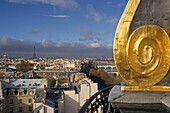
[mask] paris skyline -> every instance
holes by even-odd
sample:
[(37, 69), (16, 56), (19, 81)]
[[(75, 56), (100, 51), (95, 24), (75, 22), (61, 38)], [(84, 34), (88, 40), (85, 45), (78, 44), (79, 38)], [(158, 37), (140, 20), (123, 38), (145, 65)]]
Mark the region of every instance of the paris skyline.
[(12, 57), (31, 57), (33, 53), (33, 47), (36, 46), (36, 52), (38, 57), (43, 57), (47, 56), (52, 57), (71, 57), (75, 58), (84, 57), (102, 57), (100, 56), (108, 57), (112, 57), (112, 50), (114, 33), (115, 33), (118, 22), (128, 0), (103, 0), (99, 1), (95, 0), (57, 0), (2, 0), (0, 3), (0, 12), (1, 16), (0, 21), (0, 51), (1, 55), (5, 53)]

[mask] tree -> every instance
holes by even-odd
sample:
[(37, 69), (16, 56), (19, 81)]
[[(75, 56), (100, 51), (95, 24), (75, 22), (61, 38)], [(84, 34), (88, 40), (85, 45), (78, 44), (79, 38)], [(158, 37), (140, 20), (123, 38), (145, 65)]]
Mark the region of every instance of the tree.
[(88, 78), (89, 74), (90, 69), (93, 69), (93, 65), (91, 61), (87, 63), (83, 63), (81, 67), (81, 72), (86, 73), (86, 74)]
[(95, 75), (95, 69), (90, 69), (89, 74), (89, 76), (94, 75)]
[(23, 62), (16, 65), (16, 70), (19, 71), (23, 72), (27, 72), (31, 70), (33, 70), (33, 66), (35, 65), (29, 62)]
[(105, 80), (109, 78), (108, 73), (104, 70), (99, 70), (99, 74), (101, 78), (101, 79)]

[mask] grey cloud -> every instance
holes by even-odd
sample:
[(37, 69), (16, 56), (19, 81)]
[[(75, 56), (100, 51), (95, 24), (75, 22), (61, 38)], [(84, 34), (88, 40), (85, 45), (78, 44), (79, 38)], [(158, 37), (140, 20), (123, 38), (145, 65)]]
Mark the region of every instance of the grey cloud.
[(107, 1), (106, 4), (112, 4), (112, 2), (111, 1)]
[(100, 41), (103, 39), (99, 37), (98, 36), (97, 40)]
[(101, 44), (97, 42), (92, 42), (94, 43), (87, 43), (87, 45), (86, 43), (87, 47), (92, 48), (100, 48), (101, 46)]
[(31, 33), (36, 34), (40, 32), (41, 31), (37, 28), (33, 29), (31, 29)]
[(59, 7), (67, 9), (68, 8), (79, 8), (79, 4), (74, 0), (6, 0), (6, 1), (14, 3), (30, 4), (34, 4), (38, 3), (49, 4), (55, 6), (59, 6)]
[[(35, 42), (27, 40), (19, 40), (11, 39), (11, 38), (7, 36), (3, 36), (5, 37), (0, 38), (0, 51), (17, 52), (15, 51), (20, 52), (29, 52), (30, 51), (30, 47), (32, 46), (32, 48)], [(41, 44), (36, 44), (39, 45)]]
[(85, 43), (80, 43), (72, 42), (74, 43), (64, 42), (56, 42), (56, 43), (52, 41), (47, 39), (43, 39), (41, 42), (37, 42), (26, 40), (19, 40), (11, 39), (11, 38), (7, 36), (3, 36), (5, 37), (0, 38), (0, 50), (1, 56), (5, 51), (9, 57), (25, 57), (29, 58), (33, 56), (33, 48), (35, 44), (36, 49), (36, 53), (38, 57), (47, 57), (45, 56), (52, 57), (62, 57), (71, 58), (90, 57), (102, 57), (100, 56), (112, 57), (112, 49), (110, 45), (108, 45), (100, 44), (99, 42)]
[(81, 41), (93, 40), (94, 36), (94, 34), (91, 29), (81, 29), (80, 31), (80, 35), (83, 36), (83, 37), (78, 40)]
[(107, 21), (107, 22), (113, 25), (115, 25), (118, 21), (118, 19), (116, 18), (114, 18)]
[(47, 16), (55, 18), (70, 18), (70, 16), (66, 15), (45, 15), (43, 16)]
[(10, 43), (11, 41), (11, 39), (7, 36), (3, 36), (5, 37), (2, 37), (0, 41), (1, 45), (6, 45)]
[(88, 14), (85, 15), (86, 18), (91, 19), (91, 18), (95, 20), (96, 22), (100, 22), (104, 17), (103, 15), (98, 12), (96, 12), (94, 8), (90, 5), (89, 5), (87, 9), (88, 10)]
[(75, 46), (71, 46), (71, 43), (65, 42), (56, 42), (55, 47), (59, 48), (66, 47), (73, 47)]
[(105, 34), (110, 34), (113, 30), (108, 28), (108, 29), (105, 30)]
[(15, 45), (15, 46), (19, 45), (23, 46), (24, 45), (31, 45), (34, 43), (32, 41), (26, 40), (19, 40), (11, 39), (11, 38), (7, 36), (3, 36), (0, 40), (0, 44), (3, 46)]
[(117, 7), (121, 7), (125, 6), (125, 3), (121, 3), (117, 4)]
[(33, 3), (33, 0), (5, 0), (11, 3), (23, 3), (21, 4)]
[(54, 47), (55, 45), (56, 44), (52, 41), (50, 40), (44, 39), (41, 41), (42, 47)]
[(112, 5), (112, 7), (122, 7), (126, 5), (124, 4), (126, 3), (122, 2), (115, 5)]

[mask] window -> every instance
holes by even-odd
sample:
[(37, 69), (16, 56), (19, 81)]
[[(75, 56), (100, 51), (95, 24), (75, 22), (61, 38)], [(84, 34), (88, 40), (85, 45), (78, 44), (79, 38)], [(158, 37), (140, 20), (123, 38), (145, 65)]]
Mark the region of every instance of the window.
[(29, 106), (29, 111), (32, 111), (32, 106)]
[(10, 104), (13, 104), (13, 99), (10, 99)]
[(13, 92), (12, 93), (11, 91), (10, 96), (13, 96)]
[(23, 112), (23, 108), (21, 107), (19, 107), (19, 112)]
[(32, 99), (30, 99), (29, 98), (28, 103), (32, 103)]
[(29, 95), (33, 95), (35, 93), (33, 91), (29, 91)]
[(58, 113), (58, 110), (55, 110), (54, 113)]
[(15, 95), (18, 95), (18, 91), (16, 89), (15, 91)]
[(22, 103), (22, 99), (19, 99), (19, 103)]
[(55, 107), (58, 107), (58, 102), (55, 102)]
[(22, 94), (22, 92), (19, 92), (20, 97)]
[(44, 107), (44, 113), (47, 113), (47, 107)]
[(13, 113), (13, 107), (10, 107), (10, 113)]
[(27, 90), (24, 90), (24, 94), (28, 93), (27, 92)]

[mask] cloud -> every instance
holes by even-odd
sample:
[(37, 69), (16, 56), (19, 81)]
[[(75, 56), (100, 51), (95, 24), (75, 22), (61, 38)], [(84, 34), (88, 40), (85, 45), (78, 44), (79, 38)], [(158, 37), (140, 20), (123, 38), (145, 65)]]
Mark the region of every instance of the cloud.
[(72, 58), (76, 58), (95, 57), (102, 57), (100, 56), (112, 57), (112, 48), (107, 44), (102, 44), (98, 42), (86, 43), (68, 42), (54, 42), (50, 40), (46, 39), (44, 39), (40, 42), (36, 42), (27, 40), (16, 40), (11, 38), (7, 36), (2, 36), (4, 37), (0, 38), (0, 51), (1, 55), (6, 52), (9, 57), (22, 57), (31, 58), (33, 55), (33, 49), (35, 44), (36, 50), (36, 55), (39, 57), (46, 57), (46, 56), (51, 57), (55, 57)]
[(101, 46), (100, 43), (96, 42), (94, 42), (86, 45), (88, 45), (88, 47), (93, 48), (99, 48)]
[(121, 7), (125, 6), (125, 3), (121, 3), (117, 4), (117, 7)]
[(55, 47), (61, 48), (62, 47), (73, 47), (75, 46), (71, 46), (71, 43), (63, 42), (56, 42)]
[(125, 3), (123, 2), (121, 3), (119, 3), (115, 5), (112, 5), (112, 7), (121, 7), (125, 6)]
[(106, 21), (109, 23), (113, 25), (115, 25), (118, 21), (118, 19), (117, 18), (113, 18), (113, 19)]
[(24, 4), (33, 3), (33, 0), (5, 0), (11, 3), (20, 3)]
[(11, 42), (11, 39), (7, 36), (3, 36), (5, 37), (2, 37), (0, 41), (1, 45), (6, 45)]
[(11, 38), (7, 36), (2, 36), (4, 37), (0, 38), (0, 51), (4, 51), (7, 52), (5, 51), (12, 52), (19, 52), (17, 51), (28, 52), (30, 50), (30, 46), (32, 46), (32, 48), (35, 42), (27, 40), (19, 40), (11, 39)]
[(88, 10), (88, 14), (87, 14), (84, 16), (88, 19), (93, 19), (97, 22), (100, 22), (103, 18), (104, 16), (98, 12), (96, 12), (94, 8), (90, 5), (89, 5), (87, 9)]
[(70, 16), (64, 15), (45, 15), (43, 16), (47, 16), (55, 18), (70, 18)]
[(55, 46), (56, 47), (64, 47), (66, 45), (62, 42), (57, 42)]
[(67, 9), (70, 8), (68, 9), (73, 8), (79, 8), (79, 4), (74, 0), (5, 0), (11, 3), (15, 3), (30, 4), (34, 4), (38, 3), (47, 4), (51, 5), (56, 6)]
[(109, 44), (105, 45), (106, 47), (112, 49), (113, 45), (114, 44)]
[(33, 29), (31, 29), (31, 33), (36, 34), (40, 32), (41, 31), (37, 28)]
[(81, 41), (90, 41), (95, 40), (100, 41), (103, 39), (97, 36), (99, 35), (100, 35), (100, 34), (96, 32), (91, 30), (92, 29), (80, 29), (80, 35), (83, 37), (78, 40)]
[(11, 38), (7, 36), (2, 36), (4, 37), (0, 38), (0, 45), (4, 46), (15, 45), (15, 46), (19, 45), (23, 46), (24, 45), (29, 45), (27, 44), (31, 45), (34, 43), (32, 41), (24, 40), (19, 40), (11, 39)]
[(93, 40), (94, 36), (94, 34), (91, 29), (81, 29), (80, 31), (80, 35), (83, 36), (83, 37), (78, 40), (80, 41), (84, 41)]
[(42, 47), (52, 47), (56, 44), (50, 40), (44, 39), (41, 41)]
[(113, 29), (108, 28), (105, 30), (105, 34), (109, 34), (113, 32)]
[(99, 37), (98, 36), (97, 40), (100, 41), (103, 39)]
[(111, 1), (107, 1), (106, 4), (112, 4), (112, 2)]

